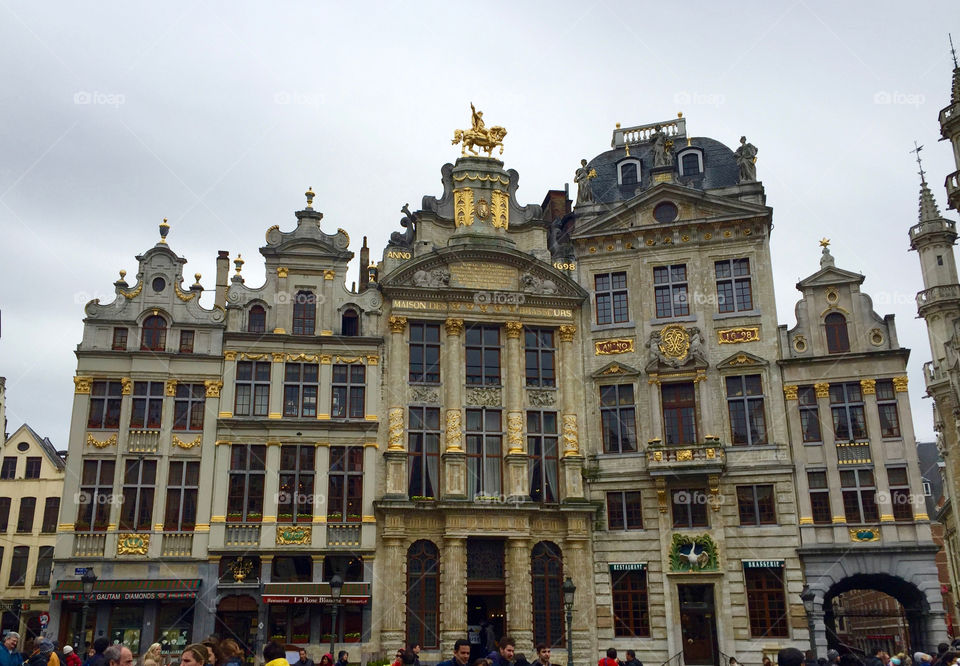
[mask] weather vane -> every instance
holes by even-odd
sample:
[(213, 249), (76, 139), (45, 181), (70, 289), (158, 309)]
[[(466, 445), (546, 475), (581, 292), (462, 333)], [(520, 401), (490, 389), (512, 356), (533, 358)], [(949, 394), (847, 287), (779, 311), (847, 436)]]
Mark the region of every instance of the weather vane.
[(923, 185), (926, 185), (925, 178), (925, 173), (922, 167), (922, 162), (920, 156), (920, 152), (923, 148), (922, 144), (918, 146), (916, 141), (914, 141), (915, 149), (908, 152), (916, 153), (916, 159), (918, 163), (919, 169), (919, 174), (921, 177), (921, 181)]
[(948, 33), (948, 37), (950, 42), (951, 52), (953, 59), (955, 69), (959, 68), (956, 52), (954, 46), (952, 42), (952, 34)]

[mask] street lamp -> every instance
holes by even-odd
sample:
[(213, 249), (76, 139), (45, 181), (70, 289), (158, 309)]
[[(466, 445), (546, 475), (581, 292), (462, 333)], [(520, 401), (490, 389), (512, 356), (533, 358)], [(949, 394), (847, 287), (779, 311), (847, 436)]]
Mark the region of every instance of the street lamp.
[(567, 577), (562, 585), (562, 589), (564, 600), (564, 605), (566, 612), (567, 638), (567, 666), (573, 666), (572, 624), (573, 607), (576, 587), (571, 578)]
[(330, 587), (332, 603), (332, 623), (330, 645), (330, 653), (332, 658), (335, 654), (335, 643), (337, 636), (337, 630), (338, 608), (340, 601), (343, 584), (343, 578), (338, 574), (334, 574), (329, 583)]
[(816, 644), (813, 615), (815, 608), (815, 602), (816, 594), (810, 588), (805, 583), (799, 596), (802, 602), (807, 616), (810, 647), (812, 651), (816, 652)]
[(78, 643), (78, 648), (85, 651), (86, 627), (90, 597), (92, 596), (97, 578), (93, 568), (87, 568), (81, 578), (83, 600), (82, 607), (80, 631), (80, 637)]

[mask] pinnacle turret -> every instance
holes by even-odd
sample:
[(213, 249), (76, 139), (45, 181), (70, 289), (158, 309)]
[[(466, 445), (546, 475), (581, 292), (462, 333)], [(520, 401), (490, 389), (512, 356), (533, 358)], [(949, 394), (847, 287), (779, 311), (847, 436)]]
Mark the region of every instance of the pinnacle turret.
[(935, 221), (941, 219), (941, 215), (933, 195), (924, 179), (921, 183), (919, 201), (919, 222), (926, 222)]

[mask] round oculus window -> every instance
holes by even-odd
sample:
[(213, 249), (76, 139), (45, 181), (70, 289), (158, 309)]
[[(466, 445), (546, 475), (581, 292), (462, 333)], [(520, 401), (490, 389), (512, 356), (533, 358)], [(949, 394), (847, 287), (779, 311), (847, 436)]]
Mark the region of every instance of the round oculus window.
[(656, 221), (662, 223), (666, 223), (674, 221), (678, 215), (678, 208), (673, 202), (663, 202), (657, 205), (656, 205), (653, 211), (653, 215)]
[(164, 278), (160, 277), (155, 277), (152, 282), (152, 288), (155, 292), (159, 293), (163, 291), (166, 285)]
[(28, 451), (30, 447), (28, 442), (19, 442), (17, 446), (18, 451), (23, 452), (24, 452)]

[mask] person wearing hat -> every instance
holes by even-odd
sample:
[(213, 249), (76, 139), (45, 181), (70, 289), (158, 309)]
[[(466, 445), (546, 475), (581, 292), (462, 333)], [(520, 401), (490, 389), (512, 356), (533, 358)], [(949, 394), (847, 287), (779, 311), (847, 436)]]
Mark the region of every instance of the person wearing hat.
[(60, 662), (54, 650), (54, 646), (51, 640), (45, 637), (40, 637), (35, 643), (34, 649), (28, 660), (29, 666), (60, 666)]
[(832, 649), (827, 651), (827, 661), (829, 665), (833, 665), (838, 664), (840, 659), (840, 653), (836, 650)]
[(65, 666), (82, 666), (82, 662), (80, 658), (76, 653), (71, 645), (65, 645), (63, 651), (65, 662)]

